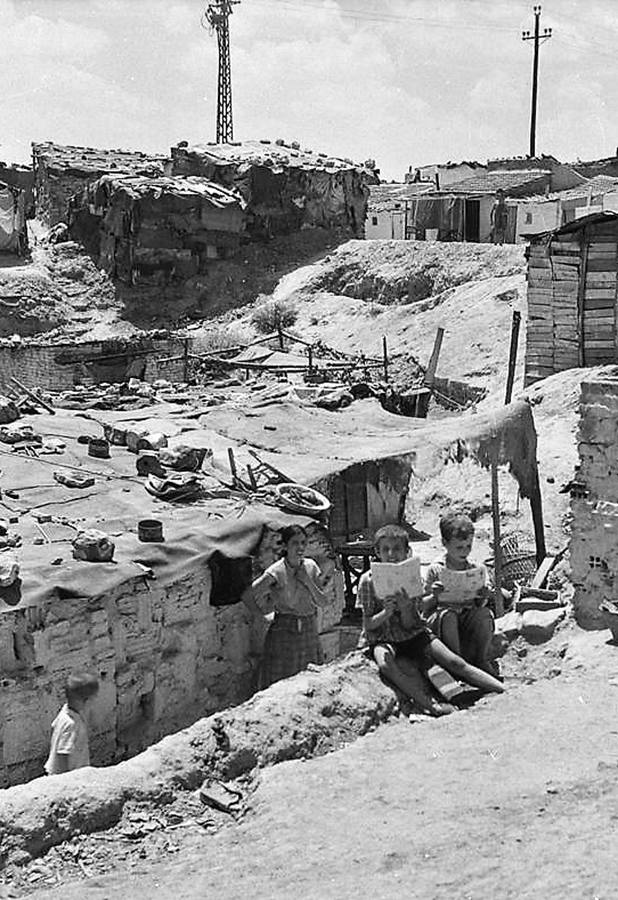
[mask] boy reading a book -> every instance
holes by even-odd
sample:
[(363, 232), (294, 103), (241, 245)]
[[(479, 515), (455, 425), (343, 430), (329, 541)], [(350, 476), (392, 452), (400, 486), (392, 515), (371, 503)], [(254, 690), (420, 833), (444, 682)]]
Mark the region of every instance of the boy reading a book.
[(490, 650), (494, 629), (493, 615), (486, 605), (490, 594), (487, 568), (482, 564), (473, 564), (469, 559), (474, 537), (474, 524), (467, 515), (450, 513), (441, 518), (439, 525), (445, 552), (444, 556), (429, 566), (425, 578), (425, 593), (423, 608), (426, 620), (438, 638), (453, 652), (479, 668), (493, 675), (497, 674), (497, 665), (490, 658)]
[[(382, 675), (396, 686), (422, 712), (439, 717), (453, 711), (453, 706), (437, 701), (424, 674), (434, 661), (455, 677), (483, 690), (501, 693), (504, 687), (492, 676), (470, 665), (451, 651), (435, 637), (421, 617), (419, 607), (421, 590), (413, 587), (411, 594), (404, 588), (399, 589), (396, 594), (379, 598), (371, 572), (364, 572), (359, 581), (356, 605), (363, 611), (363, 625), (360, 646), (368, 648)], [(409, 555), (408, 538), (405, 529), (397, 525), (385, 525), (375, 534), (375, 549), (381, 563), (403, 563)]]

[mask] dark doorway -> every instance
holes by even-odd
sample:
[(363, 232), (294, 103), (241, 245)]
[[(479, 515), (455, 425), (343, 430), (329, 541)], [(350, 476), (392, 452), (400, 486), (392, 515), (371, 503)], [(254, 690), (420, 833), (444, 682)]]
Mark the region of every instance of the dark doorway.
[(480, 234), (480, 201), (476, 200), (465, 200), (464, 219), (465, 226), (464, 231), (464, 240), (470, 242), (479, 242)]

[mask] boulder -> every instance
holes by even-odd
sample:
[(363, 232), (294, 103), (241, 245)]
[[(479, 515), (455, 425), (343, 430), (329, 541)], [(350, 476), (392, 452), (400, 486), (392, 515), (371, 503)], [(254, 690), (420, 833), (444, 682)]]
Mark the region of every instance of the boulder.
[(0, 425), (8, 424), (17, 420), (20, 416), (19, 410), (13, 400), (0, 395)]
[(566, 610), (563, 608), (545, 611), (537, 610), (528, 610), (522, 614), (522, 627), (521, 631), (524, 638), (531, 643), (536, 644), (542, 643), (547, 641), (552, 637), (559, 622), (565, 617)]

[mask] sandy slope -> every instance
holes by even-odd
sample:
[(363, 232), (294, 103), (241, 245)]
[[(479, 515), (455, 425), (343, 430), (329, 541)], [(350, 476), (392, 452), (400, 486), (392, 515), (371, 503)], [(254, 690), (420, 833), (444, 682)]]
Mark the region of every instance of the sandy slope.
[(136, 869), (63, 886), (35, 896), (52, 900), (108, 900), (121, 894), (135, 900), (189, 900), (210, 897), (232, 900), (248, 897), (344, 900), (366, 896), (389, 900), (403, 896), (418, 900), (584, 900), (613, 900), (618, 866), (613, 837), (617, 815), (616, 760), (618, 732), (608, 712), (616, 703), (615, 648), (606, 644), (606, 635), (575, 633), (570, 648), (563, 633), (545, 657), (556, 677), (515, 689), (503, 697), (487, 698), (471, 711), (413, 726), (402, 720), (321, 759), (284, 762), (265, 772), (245, 822), (213, 837), (198, 834), (181, 838), (180, 852), (159, 863), (146, 862)]

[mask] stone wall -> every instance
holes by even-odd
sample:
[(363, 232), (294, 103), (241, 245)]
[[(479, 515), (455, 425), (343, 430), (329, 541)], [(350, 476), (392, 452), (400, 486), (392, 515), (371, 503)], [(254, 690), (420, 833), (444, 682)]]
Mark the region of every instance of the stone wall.
[(586, 628), (606, 627), (598, 610), (599, 603), (605, 599), (618, 602), (618, 378), (604, 378), (582, 383), (579, 435), (579, 466), (572, 486), (571, 499), (572, 524), (570, 545), (572, 577), (575, 588), (574, 606), (578, 623)]
[[(106, 341), (50, 344), (30, 342), (15, 344), (8, 342), (0, 342), (0, 385), (10, 384), (10, 377), (17, 377), (26, 387), (54, 391), (71, 390), (76, 384), (111, 383), (124, 381), (130, 366), (135, 363), (139, 369), (144, 369), (140, 376), (145, 382), (163, 378), (173, 382), (185, 381), (183, 358), (166, 361), (170, 357), (182, 357), (184, 349), (184, 340), (180, 338), (163, 339), (141, 339), (129, 342)], [(106, 356), (111, 357), (96, 363), (86, 361)], [(153, 349), (153, 354), (146, 355), (144, 351)]]

